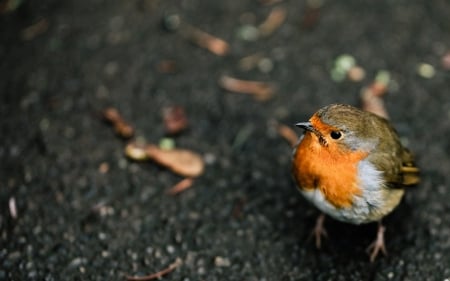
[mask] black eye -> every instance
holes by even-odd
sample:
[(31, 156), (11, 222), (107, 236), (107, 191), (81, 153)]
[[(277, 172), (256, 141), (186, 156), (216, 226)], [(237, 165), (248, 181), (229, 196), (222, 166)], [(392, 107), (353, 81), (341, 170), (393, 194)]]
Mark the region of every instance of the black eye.
[(341, 138), (342, 135), (341, 132), (337, 131), (332, 131), (330, 134), (330, 135), (332, 139), (336, 139), (336, 140), (340, 138)]

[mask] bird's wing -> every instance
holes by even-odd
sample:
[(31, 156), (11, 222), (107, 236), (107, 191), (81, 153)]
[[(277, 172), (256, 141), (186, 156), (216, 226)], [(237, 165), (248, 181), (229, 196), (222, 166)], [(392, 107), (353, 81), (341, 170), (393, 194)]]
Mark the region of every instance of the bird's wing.
[(407, 149), (403, 149), (397, 154), (378, 152), (373, 153), (368, 157), (372, 157), (373, 161), (371, 161), (379, 171), (384, 171), (383, 175), (388, 187), (393, 188), (400, 188), (417, 184), (419, 181), (419, 169), (415, 166), (414, 162), (414, 158), (412, 154)]

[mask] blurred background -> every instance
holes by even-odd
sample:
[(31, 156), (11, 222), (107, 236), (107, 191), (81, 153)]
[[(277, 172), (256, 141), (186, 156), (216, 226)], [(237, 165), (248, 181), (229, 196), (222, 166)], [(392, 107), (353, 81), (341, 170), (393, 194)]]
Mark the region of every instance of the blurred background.
[[(448, 174), (450, 170), (450, 2), (443, 0), (388, 0), (384, 1), (276, 0), (211, 1), (205, 0), (119, 0), (63, 1), (0, 0), (0, 280), (125, 280), (127, 276), (148, 275), (166, 269), (164, 280), (450, 280), (450, 199)], [(370, 264), (364, 248), (374, 239), (376, 225), (353, 226), (330, 220), (326, 222), (329, 235), (322, 250), (317, 250), (308, 238), (318, 212), (298, 194), (290, 175), (291, 142), (301, 133), (292, 124), (307, 120), (318, 108), (331, 103), (345, 103), (365, 107), (364, 92), (376, 94), (402, 138), (402, 142), (415, 152), (422, 179), (421, 183), (409, 191), (400, 207), (385, 220), (388, 255)]]

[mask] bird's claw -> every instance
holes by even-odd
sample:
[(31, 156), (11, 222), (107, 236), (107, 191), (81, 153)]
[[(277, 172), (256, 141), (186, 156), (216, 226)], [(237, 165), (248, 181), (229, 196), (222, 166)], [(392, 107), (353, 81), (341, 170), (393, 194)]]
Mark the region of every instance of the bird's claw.
[(309, 238), (310, 240), (314, 235), (315, 239), (316, 248), (319, 249), (321, 248), (322, 235), (325, 238), (329, 237), (328, 236), (326, 229), (325, 229), (323, 224), (324, 224), (325, 215), (323, 214), (322, 214), (317, 218), (315, 226), (310, 235)]
[(386, 256), (387, 252), (384, 241), (384, 237), (385, 227), (380, 223), (378, 228), (377, 237), (374, 242), (369, 245), (366, 250), (367, 252), (370, 256), (370, 262), (374, 262), (377, 256), (380, 251)]

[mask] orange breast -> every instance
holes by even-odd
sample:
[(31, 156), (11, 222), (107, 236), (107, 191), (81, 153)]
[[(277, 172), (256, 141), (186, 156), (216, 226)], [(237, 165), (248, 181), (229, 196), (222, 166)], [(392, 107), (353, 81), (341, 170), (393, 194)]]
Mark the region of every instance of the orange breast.
[(294, 156), (292, 170), (293, 175), (298, 185), (301, 189), (308, 190), (319, 188), (328, 202), (338, 208), (343, 208), (350, 207), (352, 203), (352, 199), (354, 195), (361, 195), (362, 191), (359, 187), (357, 172), (357, 166), (358, 162), (365, 158), (368, 153), (360, 151), (355, 152), (348, 150), (344, 151), (334, 143), (328, 143), (327, 147), (320, 144), (317, 137), (312, 132), (306, 132), (305, 136), (297, 148)]

